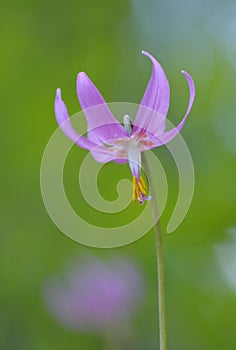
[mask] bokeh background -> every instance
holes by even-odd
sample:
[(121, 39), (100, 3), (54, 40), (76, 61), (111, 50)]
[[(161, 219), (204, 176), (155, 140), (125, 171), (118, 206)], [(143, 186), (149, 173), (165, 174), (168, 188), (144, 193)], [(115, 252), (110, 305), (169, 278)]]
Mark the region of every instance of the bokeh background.
[[(47, 142), (56, 127), (53, 106), (56, 87), (61, 87), (71, 115), (79, 111), (75, 88), (76, 75), (80, 71), (86, 71), (109, 102), (125, 101), (139, 103), (150, 75), (151, 65), (140, 53), (141, 49), (149, 50), (163, 65), (171, 85), (171, 105), (168, 118), (176, 124), (184, 114), (188, 99), (186, 83), (180, 72), (181, 68), (190, 72), (195, 81), (197, 93), (193, 110), (182, 132), (192, 154), (196, 173), (195, 195), (189, 212), (181, 226), (171, 235), (164, 234), (166, 275), (169, 350), (211, 350), (235, 348), (236, 300), (235, 158), (236, 152), (235, 134), (236, 124), (235, 112), (236, 70), (236, 6), (235, 1), (210, 0), (190, 1), (127, 0), (111, 1), (104, 0), (36, 1), (24, 0), (20, 2), (2, 2), (0, 15), (1, 39), (1, 173), (1, 227), (0, 262), (1, 279), (0, 348), (4, 350), (89, 349), (122, 349), (158, 349), (155, 249), (152, 230), (137, 242), (124, 247), (108, 250), (90, 248), (76, 243), (61, 233), (51, 221), (43, 205), (39, 183), (40, 162)], [(112, 332), (109, 327), (100, 331), (75, 329), (62, 323), (51, 311), (45, 291), (48, 281), (56, 277), (62, 280), (68, 265), (84, 256), (88, 259), (100, 259), (110, 267), (110, 259), (117, 255), (137, 268), (144, 289), (126, 327), (126, 332), (121, 331), (123, 322), (119, 321)], [(78, 171), (77, 160), (86, 155), (86, 151), (73, 147), (66, 171), (66, 186), (73, 205), (86, 216), (85, 204), (79, 194), (77, 179)], [(168, 205), (161, 219), (164, 232), (177, 198), (178, 188), (178, 173), (164, 148), (155, 150), (166, 170), (169, 187)], [(130, 176), (128, 166), (122, 166), (117, 176), (117, 165), (109, 164), (100, 180), (100, 189), (109, 200), (115, 199), (113, 182), (120, 178)], [(108, 224), (113, 220), (94, 213), (97, 225)], [(137, 290), (131, 283), (132, 294), (137, 297)], [(111, 182), (111, 189), (106, 188)]]

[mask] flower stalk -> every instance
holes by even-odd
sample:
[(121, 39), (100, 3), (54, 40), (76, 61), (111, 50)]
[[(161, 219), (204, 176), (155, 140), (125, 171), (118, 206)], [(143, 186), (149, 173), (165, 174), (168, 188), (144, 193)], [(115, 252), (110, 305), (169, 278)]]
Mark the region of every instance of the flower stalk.
[(156, 247), (157, 274), (158, 302), (158, 310), (159, 332), (160, 346), (160, 350), (167, 350), (167, 333), (166, 316), (165, 293), (165, 282), (164, 259), (163, 244), (161, 228), (158, 207), (156, 192), (150, 169), (148, 163), (145, 153), (142, 154), (143, 160), (143, 164), (146, 175), (148, 179), (150, 190), (152, 197), (151, 203), (152, 207), (152, 211), (154, 222), (154, 231)]

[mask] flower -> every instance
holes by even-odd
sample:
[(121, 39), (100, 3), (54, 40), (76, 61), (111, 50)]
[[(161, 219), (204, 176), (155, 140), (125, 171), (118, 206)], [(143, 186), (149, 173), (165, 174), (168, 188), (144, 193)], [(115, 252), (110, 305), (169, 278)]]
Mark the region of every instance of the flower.
[(152, 199), (147, 195), (145, 183), (141, 175), (141, 152), (166, 144), (174, 138), (181, 130), (192, 107), (195, 96), (195, 89), (193, 80), (187, 72), (182, 71), (187, 80), (190, 93), (189, 104), (185, 115), (179, 125), (171, 130), (165, 131), (165, 121), (169, 106), (170, 94), (170, 90), (168, 81), (163, 69), (154, 57), (146, 51), (142, 51), (142, 54), (146, 56), (151, 60), (153, 67), (151, 77), (137, 112), (135, 119), (133, 123), (128, 115), (124, 115), (124, 125), (120, 124), (111, 113), (104, 99), (96, 87), (84, 72), (79, 73), (77, 79), (77, 95), (88, 124), (88, 136), (87, 138), (79, 134), (73, 129), (66, 106), (61, 97), (61, 90), (57, 88), (55, 103), (55, 111), (57, 122), (65, 134), (75, 143), (79, 146), (90, 151), (96, 161), (104, 163), (111, 161), (122, 163), (129, 162), (130, 167), (133, 177), (133, 201), (138, 200), (141, 205), (146, 200)]
[(94, 256), (89, 255), (72, 263), (70, 267), (61, 275), (52, 277), (45, 283), (44, 290), (44, 296), (45, 302), (51, 314), (62, 324), (72, 329), (89, 332), (105, 332), (113, 327), (131, 320), (135, 312), (142, 303), (142, 299), (144, 295), (144, 282), (141, 273), (135, 264), (129, 260), (119, 256), (114, 256), (106, 262)]

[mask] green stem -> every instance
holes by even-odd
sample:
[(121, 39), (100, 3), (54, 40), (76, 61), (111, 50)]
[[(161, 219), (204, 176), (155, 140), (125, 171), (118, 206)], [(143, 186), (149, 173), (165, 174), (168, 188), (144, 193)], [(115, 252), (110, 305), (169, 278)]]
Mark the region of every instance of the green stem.
[(143, 163), (146, 174), (149, 184), (150, 192), (152, 196), (151, 203), (154, 222), (154, 230), (156, 246), (157, 271), (158, 293), (159, 324), (160, 348), (160, 350), (167, 350), (167, 335), (166, 318), (165, 295), (165, 284), (164, 261), (163, 246), (160, 220), (158, 210), (158, 204), (157, 199), (156, 192), (150, 169), (145, 155), (143, 152)]

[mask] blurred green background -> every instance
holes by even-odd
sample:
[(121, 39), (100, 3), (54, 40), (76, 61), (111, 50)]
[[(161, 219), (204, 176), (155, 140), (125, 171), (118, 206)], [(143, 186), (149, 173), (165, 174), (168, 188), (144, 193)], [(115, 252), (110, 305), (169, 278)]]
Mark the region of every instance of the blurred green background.
[[(1, 279), (0, 348), (5, 350), (90, 349), (105, 349), (100, 336), (76, 332), (62, 327), (49, 313), (43, 301), (42, 290), (46, 279), (63, 268), (71, 258), (88, 252), (106, 258), (107, 251), (82, 246), (63, 235), (51, 221), (43, 205), (39, 183), (40, 162), (47, 142), (56, 127), (53, 106), (56, 87), (61, 87), (70, 113), (75, 114), (79, 109), (75, 88), (76, 75), (80, 71), (86, 71), (99, 88), (108, 102), (122, 101), (139, 103), (150, 75), (152, 65), (140, 54), (141, 48), (151, 52), (161, 63), (168, 77), (171, 88), (171, 105), (168, 118), (176, 124), (184, 114), (188, 99), (188, 91), (180, 70), (184, 69), (193, 75), (196, 86), (196, 99), (191, 113), (182, 133), (192, 154), (196, 173), (195, 195), (189, 212), (181, 226), (171, 235), (164, 234), (169, 346), (169, 350), (200, 350), (234, 349), (236, 344), (235, 334), (236, 314), (236, 259), (234, 255), (235, 239), (235, 162), (236, 148), (235, 137), (236, 45), (235, 38), (236, 6), (234, 1), (211, 0), (189, 1), (159, 0), (80, 1), (37, 1), (24, 0), (20, 2), (6, 2), (2, 4), (0, 17), (1, 37), (1, 145), (2, 155), (1, 180), (1, 227), (0, 263)], [(147, 281), (147, 295), (133, 321), (141, 349), (158, 349), (156, 289), (155, 245), (152, 231), (131, 245), (109, 251), (121, 254), (137, 261), (142, 268)], [(178, 174), (165, 149), (156, 149), (155, 153), (160, 156), (167, 173), (169, 188), (168, 204), (161, 219), (164, 232), (176, 201), (178, 186)], [(85, 155), (86, 151), (76, 148), (67, 172), (69, 177), (74, 178), (73, 166), (76, 162), (76, 156)], [(101, 187), (106, 192), (109, 179), (105, 172)], [(129, 176), (128, 166), (121, 166), (121, 176)], [(76, 182), (68, 182), (68, 190), (73, 193)], [(96, 216), (98, 225), (104, 222), (104, 217)], [(114, 165), (108, 164), (111, 174)], [(74, 206), (80, 206), (73, 197)]]

